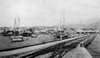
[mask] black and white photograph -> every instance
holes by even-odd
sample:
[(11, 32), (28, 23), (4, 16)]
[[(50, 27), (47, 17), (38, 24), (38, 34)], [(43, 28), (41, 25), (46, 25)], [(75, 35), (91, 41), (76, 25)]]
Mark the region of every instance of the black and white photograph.
[(100, 0), (0, 0), (0, 58), (100, 58)]

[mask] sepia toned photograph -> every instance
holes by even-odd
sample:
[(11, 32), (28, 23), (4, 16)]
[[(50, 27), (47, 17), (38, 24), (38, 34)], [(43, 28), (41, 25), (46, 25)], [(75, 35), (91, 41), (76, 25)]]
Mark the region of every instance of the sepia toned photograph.
[(0, 0), (0, 58), (100, 58), (100, 0)]

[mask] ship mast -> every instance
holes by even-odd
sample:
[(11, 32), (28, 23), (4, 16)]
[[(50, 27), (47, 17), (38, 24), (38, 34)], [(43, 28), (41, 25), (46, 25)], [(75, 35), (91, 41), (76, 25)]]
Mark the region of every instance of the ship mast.
[(20, 24), (20, 18), (18, 17), (16, 17), (14, 21), (14, 30), (19, 30)]
[(63, 30), (65, 27), (65, 14), (63, 10)]

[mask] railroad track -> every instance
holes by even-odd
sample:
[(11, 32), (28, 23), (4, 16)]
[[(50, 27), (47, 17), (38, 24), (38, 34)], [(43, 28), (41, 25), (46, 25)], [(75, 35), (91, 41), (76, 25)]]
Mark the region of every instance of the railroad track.
[[(77, 47), (78, 44), (81, 44), (85, 46), (91, 42), (96, 35), (83, 35), (85, 36), (74, 37), (76, 38), (71, 38), (59, 41), (51, 42), (47, 43), (34, 46), (25, 47), (16, 49), (8, 50), (6, 50), (0, 51), (0, 57), (9, 56), (18, 55), (18, 58), (19, 58), (31, 57), (29, 58), (34, 57), (44, 54), (51, 52), (55, 52), (54, 51), (56, 52), (62, 49), (63, 50), (67, 48), (71, 50), (72, 49), (76, 47)], [(53, 57), (55, 56), (51, 56), (51, 58)], [(46, 53), (43, 53), (44, 52)]]

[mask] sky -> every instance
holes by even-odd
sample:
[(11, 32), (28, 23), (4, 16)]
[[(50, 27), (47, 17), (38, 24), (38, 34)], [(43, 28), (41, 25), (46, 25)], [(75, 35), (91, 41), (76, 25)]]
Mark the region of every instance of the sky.
[(16, 17), (19, 17), (20, 19), (20, 26), (48, 26), (57, 25), (61, 20), (61, 24), (62, 22), (64, 17), (65, 21), (65, 24), (84, 24), (96, 21), (98, 21), (100, 17), (100, 0), (0, 0), (0, 26), (14, 26), (14, 21)]

